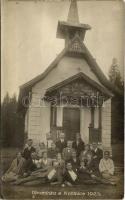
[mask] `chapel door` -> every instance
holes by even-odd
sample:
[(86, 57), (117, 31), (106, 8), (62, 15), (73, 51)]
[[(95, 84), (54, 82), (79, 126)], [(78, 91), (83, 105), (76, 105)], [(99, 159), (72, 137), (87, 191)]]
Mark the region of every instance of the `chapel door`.
[(63, 129), (64, 131), (66, 136), (66, 140), (74, 140), (75, 136), (76, 133), (79, 132), (80, 132), (80, 109), (78, 108), (70, 108), (67, 107), (63, 108)]

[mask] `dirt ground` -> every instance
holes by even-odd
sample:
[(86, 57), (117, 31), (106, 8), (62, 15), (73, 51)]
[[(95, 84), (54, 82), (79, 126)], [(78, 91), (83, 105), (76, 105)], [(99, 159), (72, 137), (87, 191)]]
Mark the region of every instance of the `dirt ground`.
[[(15, 186), (8, 184), (1, 184), (1, 193), (3, 198), (6, 199), (43, 199), (43, 200), (47, 199), (52, 200), (57, 199), (59, 200), (64, 199), (68, 200), (69, 199), (98, 199), (107, 199), (105, 200), (112, 199), (123, 199), (123, 189), (124, 191), (123, 177), (124, 173), (123, 172), (123, 147), (121, 144), (113, 147), (113, 156), (115, 163), (116, 168), (115, 168), (117, 176), (119, 177), (119, 180), (116, 186), (100, 184), (83, 185), (79, 185), (71, 187), (66, 187), (62, 188), (61, 186), (53, 186), (42, 184), (44, 185), (34, 186)], [(15, 156), (15, 152), (19, 151), (17, 150), (19, 149), (4, 149), (2, 152), (2, 157), (5, 159), (2, 159), (2, 165), (4, 169), (5, 170), (1, 170), (2, 174), (4, 173), (8, 167), (8, 166), (12, 160)]]

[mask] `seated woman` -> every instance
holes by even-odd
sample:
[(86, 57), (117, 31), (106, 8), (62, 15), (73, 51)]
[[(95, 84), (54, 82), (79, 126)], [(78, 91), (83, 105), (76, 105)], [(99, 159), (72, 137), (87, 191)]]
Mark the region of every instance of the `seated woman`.
[(25, 162), (25, 159), (22, 157), (21, 152), (18, 152), (16, 157), (12, 162), (10, 167), (4, 175), (3, 174), (2, 180), (5, 182), (9, 182), (17, 180), (17, 179), (21, 174), (22, 176), (23, 171), (23, 167)]
[(87, 158), (87, 155), (91, 153), (90, 145), (88, 144), (86, 144), (85, 147), (85, 149), (81, 152), (80, 157), (80, 161), (82, 161), (82, 160)]
[(63, 175), (65, 171), (65, 162), (62, 158), (61, 153), (59, 153), (58, 152), (57, 157), (54, 161), (53, 159), (52, 165), (53, 167), (48, 174), (48, 176), (47, 176), (49, 181), (50, 181), (52, 186), (53, 185), (61, 184), (63, 180)]
[(45, 144), (43, 143), (45, 142), (40, 142), (38, 148), (36, 148), (36, 152), (39, 159), (43, 157), (42, 156), (43, 152), (45, 152), (46, 148)]
[(113, 185), (115, 185), (115, 181), (118, 180), (114, 175), (114, 163), (112, 159), (110, 157), (110, 153), (109, 151), (105, 151), (104, 153), (104, 157), (100, 160), (99, 166), (99, 170), (101, 174), (102, 178), (106, 179), (110, 183)]
[(71, 162), (68, 161), (66, 164), (66, 170), (63, 177), (64, 177), (62, 187), (75, 185), (76, 184), (78, 183), (78, 177), (77, 173), (73, 170)]
[(48, 154), (45, 150), (45, 152), (43, 152), (43, 155), (41, 161), (41, 168), (47, 170), (48, 170), (48, 167), (49, 169), (52, 165), (52, 161), (49, 157), (48, 159)]
[(71, 159), (70, 160), (70, 161), (72, 165), (73, 170), (76, 172), (78, 171), (80, 165), (80, 161), (78, 157), (77, 158), (77, 154), (75, 150), (73, 150)]

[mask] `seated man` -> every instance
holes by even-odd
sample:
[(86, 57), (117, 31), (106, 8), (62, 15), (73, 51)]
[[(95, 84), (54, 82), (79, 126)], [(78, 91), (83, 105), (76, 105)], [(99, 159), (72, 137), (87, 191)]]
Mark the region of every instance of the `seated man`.
[(33, 147), (33, 143), (32, 139), (29, 139), (28, 138), (27, 143), (24, 148), (22, 155), (26, 160), (30, 158), (31, 158), (31, 153), (36, 151), (37, 150)]
[(23, 167), (25, 162), (25, 160), (22, 156), (20, 151), (19, 153), (18, 151), (17, 156), (12, 162), (10, 167), (4, 175), (3, 174), (2, 180), (6, 182), (9, 182), (17, 180), (17, 179), (21, 174), (22, 176), (23, 171)]
[(104, 157), (100, 160), (99, 166), (99, 170), (103, 178), (108, 179), (112, 178), (112, 177), (114, 174), (114, 165), (113, 161), (110, 157), (110, 152), (109, 151), (105, 151), (104, 153)]
[(82, 183), (87, 180), (91, 180), (91, 175), (89, 171), (87, 169), (87, 160), (85, 159), (80, 162), (79, 172), (78, 170), (79, 174), (79, 178), (80, 184), (82, 181)]
[(64, 187), (66, 186), (64, 185), (71, 186), (77, 184), (78, 180), (78, 176), (76, 172), (73, 170), (71, 162), (67, 162), (66, 166), (66, 170), (63, 177), (64, 177), (64, 181), (63, 179), (64, 184), (61, 185)]
[(75, 150), (73, 150), (71, 159), (70, 160), (70, 161), (72, 165), (73, 170), (76, 172), (78, 171), (80, 165), (80, 161), (79, 158), (78, 158)]
[(62, 154), (62, 156), (65, 161), (69, 161), (71, 159), (73, 150), (74, 150), (72, 147), (72, 141), (67, 141), (67, 147), (63, 149)]
[(51, 148), (49, 148), (47, 154), (48, 152), (48, 158), (52, 159), (56, 159), (56, 158), (58, 151), (58, 150), (54, 142), (51, 143)]
[(80, 167), (79, 172), (83, 174), (83, 176), (80, 175), (80, 178), (83, 179), (83, 182), (86, 178), (86, 180), (93, 179), (95, 180), (97, 176), (98, 178), (100, 175), (98, 165), (96, 161), (95, 159), (94, 161), (92, 154), (90, 153), (88, 154), (87, 155), (86, 159), (82, 160), (80, 164)]

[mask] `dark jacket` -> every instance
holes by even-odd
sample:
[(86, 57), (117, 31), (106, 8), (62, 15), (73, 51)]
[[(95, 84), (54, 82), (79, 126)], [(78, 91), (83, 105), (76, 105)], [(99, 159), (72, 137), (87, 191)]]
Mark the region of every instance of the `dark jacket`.
[(31, 153), (35, 152), (37, 150), (33, 147), (32, 146), (29, 150), (28, 147), (26, 147), (23, 152), (22, 155), (26, 160), (30, 159), (31, 157)]
[(98, 162), (94, 159), (92, 160), (91, 161), (91, 162), (86, 164), (86, 167), (89, 172), (97, 176), (101, 175), (100, 174), (99, 171), (99, 167)]
[[(72, 184), (77, 184), (78, 180), (78, 175), (75, 181), (73, 180), (68, 171), (69, 170), (66, 170), (63, 177), (63, 181), (66, 182), (64, 181), (69, 182)], [(76, 175), (78, 174), (73, 170)]]
[(73, 170), (76, 172), (77, 172), (80, 166), (80, 161), (77, 157), (75, 162), (72, 157), (70, 161), (71, 162)]
[(47, 152), (48, 158), (55, 159), (56, 159), (57, 153), (58, 153), (58, 149), (56, 147), (55, 149), (49, 148)]
[(29, 173), (29, 174), (37, 169), (37, 167), (35, 163), (32, 162), (34, 161), (30, 158), (27, 160), (26, 161), (24, 167), (24, 171), (25, 173)]
[(56, 147), (57, 147), (59, 153), (62, 153), (63, 149), (67, 147), (67, 143), (65, 139), (64, 142), (61, 142), (59, 139), (56, 143)]
[(92, 152), (93, 157), (96, 156), (96, 158), (94, 158), (98, 163), (98, 165), (100, 161), (103, 157), (103, 151), (100, 149), (98, 147), (96, 153), (93, 149)]
[(71, 159), (72, 155), (72, 153), (74, 150), (75, 149), (71, 148), (65, 147), (67, 148), (64, 148), (62, 152), (62, 156), (65, 161), (69, 161)]
[(76, 141), (73, 142), (72, 147), (72, 148), (76, 150), (77, 156), (80, 156), (81, 151), (85, 150), (84, 149), (84, 145), (85, 146), (83, 141), (81, 140), (83, 139), (80, 139), (78, 144), (78, 146)]

